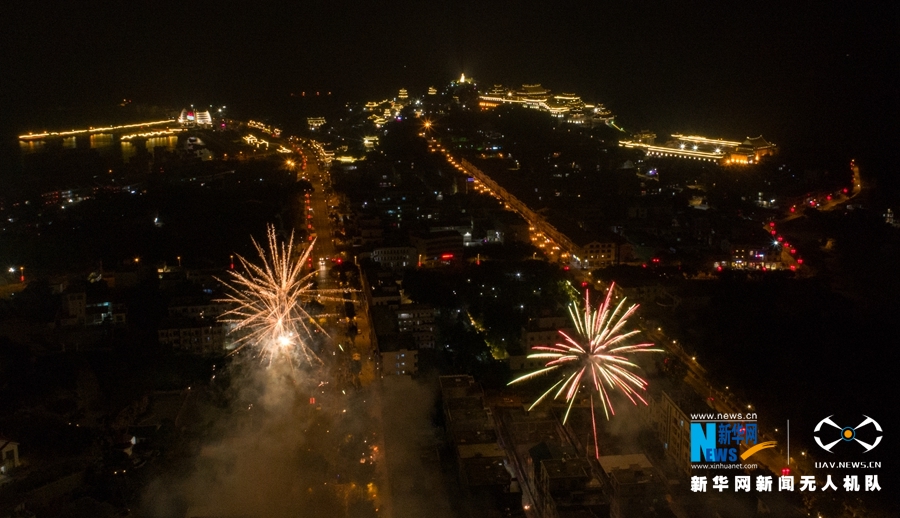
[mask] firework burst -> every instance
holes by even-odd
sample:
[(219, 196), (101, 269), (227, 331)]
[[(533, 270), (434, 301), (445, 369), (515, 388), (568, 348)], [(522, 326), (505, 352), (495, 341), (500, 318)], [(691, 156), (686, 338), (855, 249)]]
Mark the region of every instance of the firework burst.
[(231, 332), (237, 335), (235, 352), (249, 346), (256, 348), (260, 356), (271, 361), (277, 357), (286, 357), (290, 362), (295, 356), (309, 364), (322, 362), (308, 344), (314, 333), (319, 332), (328, 337), (327, 332), (306, 310), (311, 301), (322, 301), (346, 302), (341, 289), (314, 289), (313, 281), (316, 271), (303, 272), (303, 268), (313, 249), (314, 241), (305, 247), (297, 259), (291, 259), (294, 248), (293, 232), (286, 243), (277, 240), (274, 226), (267, 227), (268, 249), (264, 249), (254, 238), (253, 243), (258, 253), (261, 265), (254, 264), (241, 256), (237, 256), (244, 272), (229, 271), (231, 282), (223, 281), (227, 289), (226, 297), (217, 301), (229, 303), (232, 307), (221, 316), (220, 321), (233, 324)]
[(529, 408), (533, 408), (549, 395), (554, 393), (553, 398), (568, 401), (568, 405), (563, 421), (564, 425), (581, 387), (591, 390), (590, 402), (596, 452), (597, 441), (593, 399), (597, 398), (607, 418), (615, 412), (608, 392), (617, 388), (623, 392), (634, 405), (640, 402), (648, 404), (639, 392), (646, 389), (647, 381), (629, 370), (639, 367), (627, 357), (635, 353), (648, 352), (661, 352), (661, 349), (653, 349), (653, 343), (629, 345), (625, 342), (637, 334), (638, 330), (623, 332), (623, 328), (639, 306), (634, 304), (623, 311), (625, 299), (613, 308), (610, 300), (616, 284), (612, 284), (602, 304), (597, 308), (592, 308), (587, 290), (583, 309), (576, 304), (570, 305), (569, 312), (578, 333), (573, 337), (560, 330), (563, 341), (552, 346), (536, 346), (532, 348), (535, 352), (527, 357), (548, 359), (545, 367), (511, 381), (509, 385), (556, 371), (561, 374), (560, 379), (538, 398)]

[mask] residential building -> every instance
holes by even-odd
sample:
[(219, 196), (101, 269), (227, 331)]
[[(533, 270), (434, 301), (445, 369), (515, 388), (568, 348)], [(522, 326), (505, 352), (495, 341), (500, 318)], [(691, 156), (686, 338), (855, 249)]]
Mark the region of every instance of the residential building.
[(481, 386), (470, 376), (466, 375), (440, 376), (440, 382), (447, 434), (456, 454), (460, 482), (471, 489), (483, 489), (496, 491), (499, 495), (510, 493), (512, 478), (506, 467), (506, 455), (498, 440), (491, 411), (486, 407)]
[(371, 291), (370, 298), (370, 304), (373, 306), (387, 306), (393, 308), (399, 308), (401, 301), (401, 295), (398, 286), (385, 285), (387, 286), (374, 286)]
[(215, 318), (221, 315), (227, 311), (228, 307), (225, 303), (212, 301), (207, 298), (189, 297), (178, 297), (171, 301), (168, 308), (168, 316), (173, 317), (198, 318)]
[(160, 345), (167, 346), (198, 354), (213, 354), (221, 352), (225, 349), (227, 331), (224, 324), (209, 318), (191, 319), (180, 317), (169, 317), (163, 321), (158, 331), (158, 338)]
[(435, 261), (448, 260), (462, 256), (464, 248), (464, 243), (463, 236), (458, 232), (454, 230), (442, 231), (416, 234), (410, 235), (410, 241), (417, 251), (423, 261)]
[(512, 355), (507, 358), (507, 362), (510, 370), (514, 372), (523, 370), (527, 371), (536, 370), (545, 366), (547, 360), (538, 358), (539, 359), (530, 358), (526, 355)]
[(611, 492), (610, 518), (628, 518), (636, 516), (674, 517), (670, 509), (666, 498), (664, 486), (654, 467), (644, 454), (627, 454), (600, 457), (599, 461)]
[[(521, 336), (521, 344), (527, 351), (536, 346), (543, 346), (554, 345), (563, 339), (559, 332), (561, 331), (569, 333), (575, 332), (571, 327), (571, 322), (568, 317), (558, 316), (544, 316), (546, 317), (531, 318), (522, 329)], [(514, 363), (510, 362), (510, 367), (513, 368)]]
[[(562, 458), (543, 460), (540, 464), (540, 474), (537, 487), (542, 507), (540, 514), (546, 518), (557, 518), (579, 512), (586, 513), (591, 513), (595, 516), (609, 516), (609, 503), (603, 494), (601, 482), (593, 477), (589, 461), (585, 458)], [(582, 514), (587, 517), (591, 514)]]
[[(541, 478), (541, 463), (546, 460), (578, 458), (578, 451), (570, 444), (564, 441), (546, 438), (530, 448), (525, 456), (526, 464), (526, 471), (525, 476), (537, 486), (536, 482)], [(544, 430), (545, 437), (555, 437), (556, 433), (555, 426)], [(517, 435), (521, 436), (521, 432)]]
[(736, 243), (731, 246), (731, 255), (729, 267), (736, 269), (761, 270), (771, 270), (782, 269), (783, 265), (781, 261), (781, 249), (768, 241), (757, 240), (755, 244), (747, 243)]
[(126, 321), (126, 308), (124, 304), (111, 302), (107, 300), (93, 303), (88, 303), (85, 308), (84, 325), (88, 326), (109, 324), (116, 325), (124, 325)]
[(124, 304), (114, 302), (105, 297), (93, 297), (89, 300), (87, 294), (81, 291), (68, 291), (63, 293), (62, 300), (62, 314), (60, 318), (61, 325), (70, 327), (82, 325), (89, 326), (109, 324), (116, 325), (124, 325), (126, 321), (126, 308)]
[(21, 465), (19, 458), (18, 447), (19, 443), (0, 436), (0, 475), (7, 475), (9, 471)]
[(690, 476), (691, 472), (690, 453), (690, 419), (688, 413), (706, 411), (712, 407), (691, 389), (670, 387), (663, 389), (655, 387), (647, 396), (649, 405), (639, 405), (640, 412), (663, 446), (665, 453), (684, 474)]
[(381, 367), (383, 375), (412, 375), (418, 372), (417, 358), (418, 352), (417, 350), (400, 349), (395, 351), (381, 351)]
[(371, 218), (363, 219), (361, 218), (357, 223), (358, 230), (359, 234), (358, 239), (354, 239), (354, 243), (358, 241), (360, 245), (364, 246), (373, 245), (377, 246), (383, 242), (384, 230), (381, 220), (378, 218)]
[(86, 313), (86, 293), (80, 292), (65, 292), (62, 297), (64, 318), (63, 325), (74, 325), (84, 322)]
[(625, 246), (627, 246), (623, 238), (608, 237), (604, 239), (593, 237), (587, 242), (578, 243), (583, 250), (584, 256), (583, 267), (588, 268), (608, 266), (616, 264), (624, 257)]
[(659, 279), (639, 278), (633, 278), (629, 279), (617, 280), (615, 286), (616, 295), (620, 295), (627, 298), (631, 303), (643, 303), (653, 301), (660, 297), (668, 295), (667, 289)]
[(418, 253), (416, 248), (412, 247), (404, 247), (386, 247), (376, 248), (371, 252), (370, 257), (372, 261), (386, 268), (395, 269), (414, 267), (418, 265)]
[(397, 333), (407, 333), (412, 335), (418, 348), (433, 348), (435, 344), (434, 327), (434, 321), (437, 311), (429, 305), (419, 304), (401, 304), (395, 313), (397, 321)]

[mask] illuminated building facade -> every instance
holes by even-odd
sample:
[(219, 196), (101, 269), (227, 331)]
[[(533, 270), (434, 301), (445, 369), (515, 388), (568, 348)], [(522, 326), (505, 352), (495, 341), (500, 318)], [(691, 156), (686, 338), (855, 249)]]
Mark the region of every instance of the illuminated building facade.
[(515, 92), (515, 96), (523, 100), (526, 107), (537, 109), (548, 106), (547, 103), (550, 97), (550, 91), (542, 86), (539, 84), (523, 84), (521, 88)]
[(249, 127), (258, 129), (277, 138), (281, 133), (281, 129), (270, 126), (264, 123), (251, 120), (247, 125)]
[(736, 164), (747, 164), (758, 163), (760, 159), (764, 156), (774, 155), (778, 148), (761, 136), (753, 138), (748, 137), (731, 152), (727, 158), (727, 163)]
[(307, 119), (308, 125), (311, 130), (317, 130), (326, 123), (325, 117), (311, 117)]
[(183, 126), (188, 127), (212, 127), (212, 118), (208, 110), (200, 111), (191, 108), (189, 109), (183, 109), (178, 117), (177, 122)]
[(621, 147), (643, 149), (648, 156), (668, 157), (688, 159), (717, 163), (721, 165), (746, 165), (758, 163), (761, 158), (765, 156), (774, 155), (777, 151), (777, 146), (762, 137), (748, 138), (743, 141), (731, 141), (720, 139), (712, 139), (700, 136), (676, 134), (671, 135), (672, 139), (662, 145), (655, 145), (655, 135), (646, 130), (633, 136), (633, 140), (623, 140), (618, 143)]
[(620, 259), (619, 254), (620, 243), (618, 239), (593, 239), (588, 242), (581, 244), (582, 253), (585, 259), (585, 267), (606, 266), (614, 264)]
[(524, 84), (519, 90), (508, 89), (501, 85), (496, 85), (486, 93), (479, 96), (479, 104), (482, 109), (490, 109), (505, 104), (519, 105), (549, 113), (563, 122), (571, 124), (596, 126), (601, 125), (612, 125), (615, 116), (601, 104), (593, 105), (585, 103), (580, 97), (573, 93), (564, 93), (553, 96), (550, 91), (539, 84)]
[(372, 112), (372, 114), (368, 116), (368, 120), (370, 121), (378, 128), (382, 127), (393, 115), (392, 111), (396, 103), (386, 99), (381, 101), (370, 101), (365, 104), (363, 110), (368, 112)]
[(776, 245), (756, 243), (757, 244), (736, 244), (732, 246), (731, 254), (730, 267), (736, 269), (763, 270), (775, 270), (783, 268), (781, 261), (781, 252)]
[(208, 127), (212, 126), (212, 120), (209, 110), (202, 111), (196, 112), (196, 124), (199, 126)]

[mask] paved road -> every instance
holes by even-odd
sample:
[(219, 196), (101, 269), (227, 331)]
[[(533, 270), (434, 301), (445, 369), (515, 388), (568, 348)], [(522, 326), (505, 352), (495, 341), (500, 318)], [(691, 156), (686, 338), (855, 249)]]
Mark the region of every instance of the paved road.
[[(355, 322), (359, 333), (352, 338), (344, 334), (345, 326), (339, 325), (334, 334), (335, 344), (342, 344), (343, 350), (336, 351), (343, 356), (342, 369), (347, 368), (354, 354), (358, 354), (361, 362), (359, 381), (364, 390), (369, 390), (368, 407), (371, 418), (376, 425), (378, 454), (376, 460), (376, 480), (374, 501), (380, 516), (390, 518), (394, 515), (389, 482), (382, 416), (382, 402), (381, 383), (372, 383), (378, 380), (376, 368), (377, 357), (370, 339), (370, 317), (362, 293), (350, 292), (341, 295), (354, 301), (356, 312)], [(335, 198), (330, 194), (328, 172), (319, 167), (314, 150), (302, 146), (303, 153), (307, 158), (307, 169), (298, 171), (298, 179), (304, 178), (312, 184), (313, 192), (306, 198), (304, 223), (309, 231), (317, 235), (312, 255), (313, 267), (320, 268), (319, 289), (338, 289), (342, 287), (327, 273), (339, 257), (342, 261), (353, 259), (339, 255), (332, 236), (333, 225), (329, 216), (332, 206), (336, 204)], [(329, 311), (343, 315), (342, 302), (329, 305)]]

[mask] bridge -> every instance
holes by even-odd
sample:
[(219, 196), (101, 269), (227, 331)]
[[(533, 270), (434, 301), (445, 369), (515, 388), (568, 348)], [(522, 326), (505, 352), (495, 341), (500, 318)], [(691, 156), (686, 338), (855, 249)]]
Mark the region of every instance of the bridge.
[(31, 133), (17, 136), (20, 141), (38, 141), (47, 139), (89, 136), (95, 134), (112, 134), (126, 139), (141, 136), (153, 136), (164, 134), (175, 133), (181, 131), (180, 127), (176, 129), (151, 130), (152, 127), (164, 125), (173, 125), (177, 124), (177, 119), (168, 119), (164, 120), (147, 122), (114, 126), (96, 127), (91, 127), (85, 129), (55, 132)]
[[(462, 159), (459, 163), (459, 170), (473, 177), (489, 189), (503, 202), (505, 207), (516, 212), (529, 223), (532, 232), (536, 231), (547, 237), (561, 249), (561, 258), (567, 263), (571, 262), (566, 259), (570, 256), (575, 260), (575, 264), (580, 266), (584, 263), (587, 255), (585, 251), (568, 236), (553, 225), (542, 215), (535, 211), (466, 159)], [(456, 162), (451, 159), (451, 164)]]

